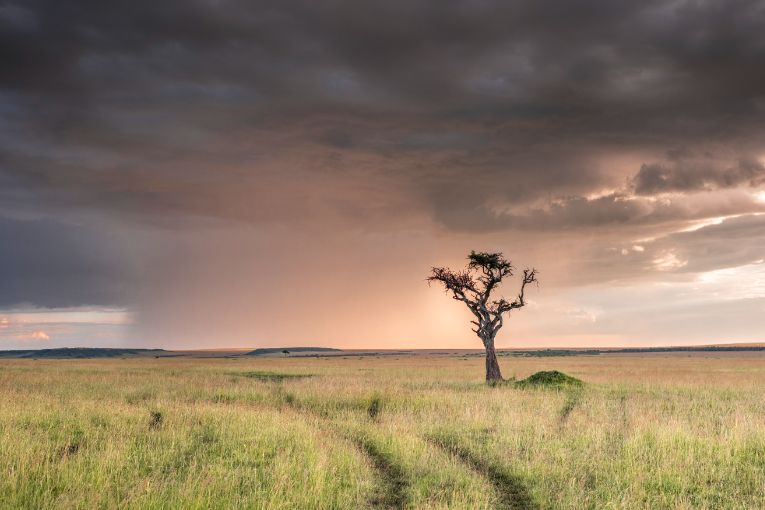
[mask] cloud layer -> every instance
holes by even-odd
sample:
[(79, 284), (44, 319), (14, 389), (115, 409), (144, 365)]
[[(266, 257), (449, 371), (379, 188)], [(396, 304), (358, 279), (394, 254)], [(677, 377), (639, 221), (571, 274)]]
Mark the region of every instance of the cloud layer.
[[(0, 306), (123, 306), (135, 311), (135, 335), (189, 344), (220, 341), (280, 341), (312, 337), (319, 342), (437, 342), (445, 335), (455, 343), (466, 337), (421, 325), (409, 315), (429, 308), (416, 278), (438, 260), (456, 263), (469, 248), (501, 249), (541, 268), (551, 290), (624, 281), (656, 281), (756, 262), (763, 242), (765, 110), (765, 7), (758, 1), (499, 2), (493, 1), (350, 2), (138, 1), (111, 5), (95, 1), (11, 0), (0, 4), (0, 277)], [(323, 320), (337, 308), (322, 304), (301, 323), (281, 328), (293, 300), (309, 308), (315, 295), (341, 303), (370, 299), (375, 310), (355, 314), (365, 338), (346, 337), (341, 318)], [(386, 313), (400, 328), (374, 333), (375, 313)], [(380, 291), (386, 282), (371, 274), (386, 273), (397, 288)], [(678, 327), (673, 337), (690, 341)]]

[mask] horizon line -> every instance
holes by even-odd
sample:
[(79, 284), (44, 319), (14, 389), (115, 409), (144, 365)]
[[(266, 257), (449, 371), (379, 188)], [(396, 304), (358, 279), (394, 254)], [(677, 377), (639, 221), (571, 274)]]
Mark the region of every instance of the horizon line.
[[(430, 348), (411, 348), (407, 347), (391, 348), (341, 348), (322, 345), (317, 346), (281, 345), (270, 347), (231, 347), (209, 348), (173, 348), (128, 346), (112, 347), (88, 346), (68, 346), (33, 348), (28, 349), (22, 348), (0, 349), (0, 351), (37, 351), (71, 349), (136, 350), (175, 352), (250, 352), (260, 349), (334, 349), (341, 352), (395, 352), (406, 351), (411, 352), (434, 351), (461, 351), (465, 352), (476, 351), (484, 352), (481, 347), (469, 348), (434, 347)], [(649, 349), (686, 349), (720, 347), (765, 347), (765, 340), (758, 342), (723, 342), (680, 345), (676, 344), (647, 345), (597, 346), (565, 346), (567, 345), (536, 347), (497, 347), (496, 351), (553, 351), (558, 350), (581, 351), (616, 351), (628, 349), (644, 350)]]

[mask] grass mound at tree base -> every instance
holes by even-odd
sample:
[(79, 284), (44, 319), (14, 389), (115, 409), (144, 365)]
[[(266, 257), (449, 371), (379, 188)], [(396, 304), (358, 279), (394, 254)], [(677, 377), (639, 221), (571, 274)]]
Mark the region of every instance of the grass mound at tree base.
[(541, 371), (534, 374), (525, 379), (514, 382), (515, 386), (521, 388), (550, 388), (573, 387), (580, 387), (584, 385), (583, 381), (556, 370), (551, 371)]

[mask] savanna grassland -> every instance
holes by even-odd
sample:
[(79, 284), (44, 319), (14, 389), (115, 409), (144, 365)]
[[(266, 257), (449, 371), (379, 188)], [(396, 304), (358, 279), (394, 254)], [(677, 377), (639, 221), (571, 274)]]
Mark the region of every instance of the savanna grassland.
[(719, 354), (614, 355), (534, 358), (501, 357), (504, 374), (523, 377), (540, 370), (558, 369), (587, 381), (583, 388), (541, 389), (485, 386), (482, 358), (457, 356), (415, 356), (292, 358), (138, 358), (99, 360), (0, 360), (0, 508), (255, 508), (259, 509), (458, 508), (765, 508), (765, 356), (759, 353)]

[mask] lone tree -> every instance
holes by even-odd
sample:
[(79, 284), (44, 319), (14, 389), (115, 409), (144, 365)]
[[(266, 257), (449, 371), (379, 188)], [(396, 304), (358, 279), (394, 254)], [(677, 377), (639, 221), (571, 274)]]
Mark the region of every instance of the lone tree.
[(536, 269), (524, 269), (520, 290), (515, 300), (510, 302), (504, 298), (492, 299), (492, 293), (505, 278), (513, 276), (514, 266), (500, 253), (489, 253), (472, 251), (468, 257), (469, 262), (465, 270), (456, 271), (442, 267), (433, 267), (430, 275), (427, 279), (428, 283), (439, 282), (454, 299), (465, 303), (476, 319), (470, 322), (475, 326), (473, 330), (481, 340), (486, 350), (486, 381), (491, 384), (503, 380), (495, 351), (495, 337), (503, 325), (503, 314), (525, 306), (524, 293), (528, 284), (538, 282)]

